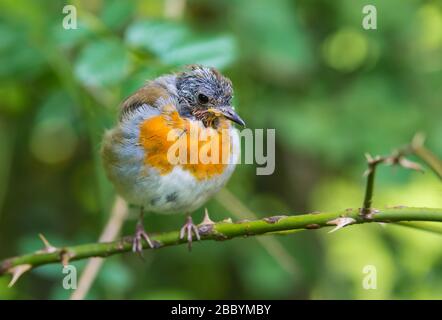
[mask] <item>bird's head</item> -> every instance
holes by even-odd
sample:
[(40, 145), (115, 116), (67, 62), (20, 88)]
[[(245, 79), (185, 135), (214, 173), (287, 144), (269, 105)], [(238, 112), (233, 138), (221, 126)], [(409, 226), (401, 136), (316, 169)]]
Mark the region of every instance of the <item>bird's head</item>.
[(219, 119), (224, 118), (243, 126), (245, 125), (244, 121), (239, 117), (231, 103), (233, 95), (233, 90), (231, 81), (220, 73), (215, 69), (197, 65), (191, 65), (184, 71), (178, 74), (176, 83), (179, 101), (181, 110), (201, 121), (207, 126), (217, 126)]

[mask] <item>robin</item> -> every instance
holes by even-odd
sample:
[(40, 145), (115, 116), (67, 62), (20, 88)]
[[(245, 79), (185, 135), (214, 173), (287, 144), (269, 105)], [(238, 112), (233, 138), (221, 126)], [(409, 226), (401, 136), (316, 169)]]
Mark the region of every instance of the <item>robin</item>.
[[(105, 133), (102, 145), (102, 157), (106, 173), (120, 195), (129, 203), (140, 207), (140, 214), (133, 240), (133, 251), (141, 254), (143, 238), (152, 249), (154, 244), (144, 229), (144, 212), (164, 214), (183, 213), (187, 215), (186, 221), (180, 232), (180, 239), (186, 237), (190, 250), (193, 236), (199, 240), (200, 236), (190, 214), (201, 206), (224, 186), (234, 171), (240, 152), (238, 130), (233, 126), (232, 121), (244, 127), (244, 121), (237, 115), (232, 104), (233, 89), (231, 81), (215, 69), (198, 65), (191, 65), (178, 73), (165, 75), (148, 82), (125, 100), (122, 104), (118, 123), (115, 127)], [(170, 136), (171, 131), (178, 132), (177, 138), (186, 134), (186, 146), (183, 159), (188, 161), (170, 161), (171, 149), (175, 142)], [(197, 151), (204, 151), (209, 155), (217, 154), (214, 161), (190, 161), (191, 146), (197, 146)], [(193, 128), (200, 130), (197, 135), (188, 134)], [(200, 141), (202, 136), (211, 138)], [(217, 147), (213, 141), (219, 142)]]

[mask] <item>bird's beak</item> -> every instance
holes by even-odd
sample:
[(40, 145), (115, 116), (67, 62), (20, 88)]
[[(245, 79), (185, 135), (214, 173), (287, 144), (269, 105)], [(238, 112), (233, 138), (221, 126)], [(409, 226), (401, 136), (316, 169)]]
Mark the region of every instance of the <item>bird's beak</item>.
[(209, 109), (209, 111), (215, 113), (213, 114), (224, 116), (225, 118), (230, 120), (244, 127), (245, 125), (245, 123), (241, 118), (234, 110), (231, 106), (225, 106), (215, 109)]

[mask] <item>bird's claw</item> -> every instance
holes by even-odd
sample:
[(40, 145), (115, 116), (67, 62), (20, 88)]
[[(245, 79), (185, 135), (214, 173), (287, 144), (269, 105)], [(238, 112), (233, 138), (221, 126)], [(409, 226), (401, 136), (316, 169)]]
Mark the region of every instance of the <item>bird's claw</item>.
[(192, 245), (192, 240), (193, 238), (192, 231), (195, 235), (197, 240), (200, 240), (200, 235), (197, 227), (193, 222), (191, 216), (188, 216), (186, 222), (180, 231), (180, 239), (184, 239), (185, 236), (187, 236), (188, 247), (190, 252)]
[(132, 251), (139, 254), (141, 257), (143, 248), (143, 242), (142, 244), (143, 239), (147, 242), (150, 248), (154, 248), (154, 244), (153, 243), (146, 232), (142, 224), (138, 223), (140, 224), (137, 224), (136, 231), (133, 240)]

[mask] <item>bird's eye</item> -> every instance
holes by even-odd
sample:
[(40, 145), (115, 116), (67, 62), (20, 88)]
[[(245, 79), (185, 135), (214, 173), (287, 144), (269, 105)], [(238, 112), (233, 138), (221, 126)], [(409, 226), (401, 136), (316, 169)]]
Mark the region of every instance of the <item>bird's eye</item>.
[(201, 104), (205, 104), (209, 102), (209, 98), (206, 95), (202, 94), (198, 94), (198, 100)]

